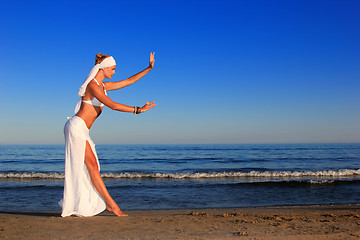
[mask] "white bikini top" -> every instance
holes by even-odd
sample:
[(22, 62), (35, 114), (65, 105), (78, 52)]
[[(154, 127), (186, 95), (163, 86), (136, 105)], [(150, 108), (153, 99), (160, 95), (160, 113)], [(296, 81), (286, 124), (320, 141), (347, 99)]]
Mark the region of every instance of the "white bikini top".
[[(93, 106), (97, 106), (102, 107), (105, 105), (99, 101), (95, 96), (92, 100), (82, 100), (82, 102), (93, 105)], [(104, 83), (102, 83), (104, 88), (104, 92), (106, 96), (107, 94)], [(94, 77), (93, 81), (94, 79), (96, 83), (100, 86), (100, 85)]]

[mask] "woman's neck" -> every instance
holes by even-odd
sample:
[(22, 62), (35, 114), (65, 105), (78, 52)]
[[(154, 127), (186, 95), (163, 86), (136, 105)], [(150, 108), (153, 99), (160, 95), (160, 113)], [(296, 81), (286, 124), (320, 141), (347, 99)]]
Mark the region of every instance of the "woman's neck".
[(99, 71), (94, 78), (100, 83), (105, 79), (105, 77), (103, 73), (103, 71)]

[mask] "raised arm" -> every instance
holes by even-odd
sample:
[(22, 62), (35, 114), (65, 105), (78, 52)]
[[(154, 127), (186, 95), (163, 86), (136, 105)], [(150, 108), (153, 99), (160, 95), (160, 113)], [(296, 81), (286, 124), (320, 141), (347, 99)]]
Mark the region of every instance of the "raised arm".
[(154, 54), (156, 53), (151, 53), (150, 56), (149, 63), (149, 67), (148, 67), (142, 71), (132, 76), (127, 79), (115, 82), (104, 82), (105, 86), (107, 91), (116, 90), (126, 87), (134, 83), (140, 79), (148, 73), (154, 66), (155, 59), (154, 58)]

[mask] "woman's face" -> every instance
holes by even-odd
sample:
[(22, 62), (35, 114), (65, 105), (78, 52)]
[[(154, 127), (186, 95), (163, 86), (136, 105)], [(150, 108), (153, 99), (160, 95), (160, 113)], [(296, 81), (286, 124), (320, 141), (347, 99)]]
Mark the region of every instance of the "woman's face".
[(105, 78), (111, 79), (112, 77), (113, 74), (114, 76), (115, 72), (116, 65), (114, 65), (114, 66), (106, 68), (103, 68)]

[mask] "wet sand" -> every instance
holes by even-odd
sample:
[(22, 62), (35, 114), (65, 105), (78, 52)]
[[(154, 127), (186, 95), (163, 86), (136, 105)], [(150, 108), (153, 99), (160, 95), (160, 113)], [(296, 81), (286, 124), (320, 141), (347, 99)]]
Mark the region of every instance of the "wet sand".
[(360, 239), (360, 205), (328, 205), (326, 206), (303, 206), (281, 207), (240, 208), (228, 209), (203, 209), (181, 210), (125, 211), (129, 217), (116, 217), (107, 211), (97, 216), (84, 218), (76, 217), (61, 218), (59, 212), (0, 212), (0, 239), (254, 239)]

